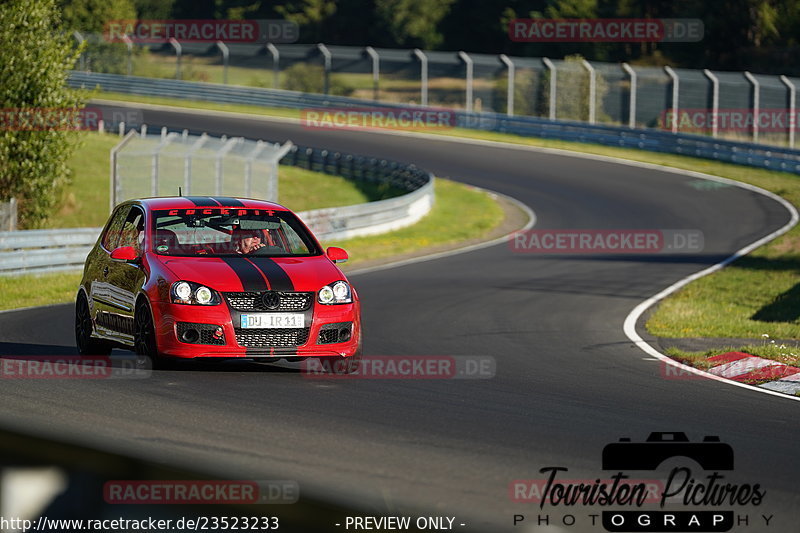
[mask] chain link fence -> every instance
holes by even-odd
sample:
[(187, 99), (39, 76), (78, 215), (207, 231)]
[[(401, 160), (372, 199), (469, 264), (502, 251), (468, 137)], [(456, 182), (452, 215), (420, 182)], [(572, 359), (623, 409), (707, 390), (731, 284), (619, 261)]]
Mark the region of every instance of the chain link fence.
[(796, 125), (795, 90), (800, 78), (698, 70), (661, 68), (585, 61), (578, 56), (557, 60), (471, 53), (301, 44), (182, 43), (175, 41), (163, 44), (108, 43), (98, 36), (75, 33), (76, 41), (87, 41), (87, 48), (79, 62), (79, 70), (281, 89), (398, 103), (445, 107), (602, 124), (652, 128), (793, 147)]
[(209, 195), (254, 198), (278, 201), (278, 163), (292, 147), (291, 141), (282, 145), (236, 137), (212, 137), (208, 135), (189, 135), (188, 130), (180, 133), (163, 130), (160, 135), (148, 135), (146, 125), (139, 131), (132, 129), (111, 152), (111, 207), (127, 199), (145, 197), (187, 195)]

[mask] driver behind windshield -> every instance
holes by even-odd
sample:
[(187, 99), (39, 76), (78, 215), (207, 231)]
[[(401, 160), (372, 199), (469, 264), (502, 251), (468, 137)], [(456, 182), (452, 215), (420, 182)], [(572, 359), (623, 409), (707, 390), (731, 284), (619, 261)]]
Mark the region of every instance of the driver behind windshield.
[(234, 234), (235, 250), (237, 254), (249, 254), (265, 246), (265, 245), (262, 241), (262, 233), (258, 230), (239, 230)]

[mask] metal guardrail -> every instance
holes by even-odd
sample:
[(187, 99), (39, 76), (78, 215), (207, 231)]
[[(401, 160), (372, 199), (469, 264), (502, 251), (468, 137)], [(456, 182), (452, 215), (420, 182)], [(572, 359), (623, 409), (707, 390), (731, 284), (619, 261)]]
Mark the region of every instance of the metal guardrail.
[[(593, 124), (571, 121), (559, 121), (527, 116), (509, 116), (504, 114), (455, 111), (457, 127), (553, 139), (591, 143), (697, 157), (761, 168), (800, 173), (800, 150), (776, 147), (753, 143), (722, 140), (700, 135), (675, 133), (651, 129), (636, 129), (620, 126)], [(373, 108), (420, 109), (416, 106), (394, 104), (349, 98), (270, 89), (251, 88), (217, 84), (94, 73), (72, 72), (69, 80), (70, 86), (92, 88), (99, 86), (105, 90), (123, 93), (253, 105), (266, 107), (309, 108)]]
[[(364, 204), (299, 212), (299, 216), (321, 240), (335, 240), (384, 232), (414, 223), (429, 211), (434, 201), (433, 175), (414, 166), (392, 161), (324, 150), (317, 148), (293, 146), (282, 163), (340, 176), (351, 180), (384, 183), (409, 192), (398, 197)], [(0, 232), (0, 275), (14, 275), (26, 273), (44, 273), (81, 269), (86, 257), (97, 240), (102, 228), (68, 228), (66, 229), (17, 231)]]

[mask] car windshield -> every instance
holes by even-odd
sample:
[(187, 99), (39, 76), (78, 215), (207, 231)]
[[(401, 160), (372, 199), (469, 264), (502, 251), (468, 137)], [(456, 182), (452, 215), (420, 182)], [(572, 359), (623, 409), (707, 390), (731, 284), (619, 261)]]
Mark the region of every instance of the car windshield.
[(157, 254), (175, 256), (217, 256), (240, 255), (278, 256), (307, 256), (321, 253), (313, 238), (292, 212), (258, 209), (220, 208), (204, 208), (200, 209), (178, 209), (154, 211), (151, 250)]

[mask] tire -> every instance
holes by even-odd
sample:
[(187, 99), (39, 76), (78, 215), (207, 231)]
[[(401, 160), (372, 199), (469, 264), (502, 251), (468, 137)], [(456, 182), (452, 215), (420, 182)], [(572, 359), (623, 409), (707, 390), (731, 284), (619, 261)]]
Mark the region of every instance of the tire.
[(75, 330), (76, 344), (79, 354), (88, 356), (92, 355), (99, 356), (105, 356), (109, 355), (113, 346), (109, 343), (92, 337), (93, 325), (86, 296), (81, 292), (76, 300), (75, 317)]

